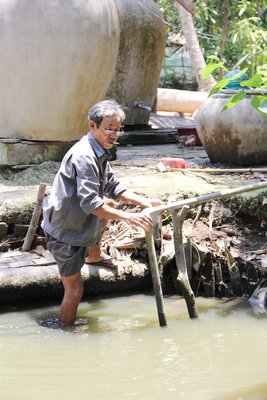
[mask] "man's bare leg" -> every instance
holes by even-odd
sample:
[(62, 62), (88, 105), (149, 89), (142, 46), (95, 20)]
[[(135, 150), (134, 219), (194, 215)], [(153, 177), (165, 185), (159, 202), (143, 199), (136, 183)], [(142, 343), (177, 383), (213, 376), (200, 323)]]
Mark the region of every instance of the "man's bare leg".
[(70, 276), (60, 276), (64, 287), (64, 295), (62, 303), (60, 309), (58, 319), (60, 323), (65, 324), (72, 324), (76, 321), (77, 310), (81, 299), (83, 294), (83, 285), (81, 275), (80, 271)]
[[(102, 251), (101, 246), (101, 240), (108, 223), (108, 220), (104, 220), (104, 218), (101, 222), (101, 233), (100, 238), (97, 244), (88, 248), (88, 255), (85, 259), (85, 262), (90, 264), (95, 262), (100, 261), (106, 258), (108, 256)], [(112, 259), (105, 261), (111, 264), (113, 264)]]

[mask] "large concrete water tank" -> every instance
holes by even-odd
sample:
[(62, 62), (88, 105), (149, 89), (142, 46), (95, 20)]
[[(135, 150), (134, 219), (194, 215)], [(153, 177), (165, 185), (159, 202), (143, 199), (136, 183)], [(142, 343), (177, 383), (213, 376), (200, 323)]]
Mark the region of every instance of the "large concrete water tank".
[(1, 98), (0, 103), (0, 137), (18, 138), (51, 141), (72, 141), (80, 138), (87, 128), (86, 118), (89, 106), (104, 97), (109, 86), (116, 63), (119, 45), (119, 22), (116, 6), (112, 0), (0, 0), (0, 46), (1, 50), (0, 77)]
[(120, 43), (117, 63), (112, 82), (107, 93), (108, 97), (116, 98), (117, 101), (127, 107), (125, 125), (144, 125), (148, 123), (150, 114), (148, 110), (152, 108), (157, 92), (158, 83), (165, 51), (165, 26), (162, 15), (154, 0), (114, 0), (118, 11), (120, 23)]

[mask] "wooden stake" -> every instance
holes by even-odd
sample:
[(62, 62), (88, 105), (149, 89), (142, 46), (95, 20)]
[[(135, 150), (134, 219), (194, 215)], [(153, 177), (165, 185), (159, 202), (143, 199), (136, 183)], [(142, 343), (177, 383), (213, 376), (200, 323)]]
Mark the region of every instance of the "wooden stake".
[(158, 313), (159, 325), (161, 326), (165, 326), (167, 325), (163, 301), (163, 296), (160, 278), (157, 259), (155, 249), (153, 237), (153, 233), (151, 232), (146, 232), (146, 240), (148, 252), (150, 268), (151, 272), (153, 285), (157, 308)]
[(45, 195), (46, 189), (46, 185), (47, 184), (43, 183), (39, 185), (39, 187), (36, 204), (34, 209), (29, 227), (22, 247), (22, 251), (29, 251), (31, 247), (33, 240), (38, 224), (42, 209), (43, 200)]
[(189, 282), (185, 256), (183, 242), (183, 234), (182, 230), (184, 221), (187, 215), (189, 210), (189, 206), (184, 206), (178, 215), (176, 211), (172, 211), (173, 231), (175, 250), (175, 255), (176, 263), (178, 271), (178, 275), (177, 280), (180, 288), (183, 294), (187, 305), (189, 316), (191, 318), (198, 318), (198, 312), (195, 303), (195, 297)]

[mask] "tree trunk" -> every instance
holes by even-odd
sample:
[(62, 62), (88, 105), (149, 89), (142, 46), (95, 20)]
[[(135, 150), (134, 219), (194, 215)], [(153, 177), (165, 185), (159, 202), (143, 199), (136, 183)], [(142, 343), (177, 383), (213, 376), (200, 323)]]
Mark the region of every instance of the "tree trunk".
[[(221, 51), (221, 55), (222, 57), (224, 56), (226, 40), (228, 32), (228, 26), (229, 22), (228, 18), (229, 10), (229, 0), (224, 0), (224, 5), (223, 9), (224, 15), (224, 21), (222, 29), (222, 39), (220, 47)], [(220, 70), (219, 80), (223, 79), (224, 72), (222, 68)]]
[(198, 40), (194, 26), (192, 17), (190, 13), (186, 11), (184, 7), (179, 4), (178, 6), (180, 15), (181, 23), (181, 29), (185, 39), (187, 48), (189, 53), (192, 65), (193, 71), (197, 81), (198, 85), (198, 91), (209, 91), (216, 83), (215, 79), (210, 75), (206, 80), (202, 80), (201, 73), (206, 65), (200, 46)]
[(191, 14), (194, 15), (196, 12), (196, 7), (191, 0), (176, 0), (179, 4), (180, 5)]

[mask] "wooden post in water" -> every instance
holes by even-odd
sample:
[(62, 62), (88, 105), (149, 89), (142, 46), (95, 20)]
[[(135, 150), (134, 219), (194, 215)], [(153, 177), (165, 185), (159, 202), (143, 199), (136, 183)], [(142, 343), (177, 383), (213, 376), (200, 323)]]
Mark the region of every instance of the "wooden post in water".
[(183, 242), (183, 224), (189, 210), (189, 206), (183, 206), (183, 207), (179, 214), (175, 211), (171, 212), (173, 224), (173, 232), (175, 251), (175, 256), (176, 264), (178, 271), (178, 275), (177, 280), (179, 285), (181, 289), (187, 305), (189, 316), (191, 318), (198, 318), (198, 312), (195, 303), (195, 297), (190, 284), (188, 276), (185, 256)]
[(158, 317), (160, 326), (165, 326), (167, 325), (163, 301), (163, 296), (160, 278), (157, 259), (152, 232), (146, 232), (146, 240), (148, 251), (149, 261), (152, 278), (153, 285), (155, 297), (156, 297), (156, 302), (158, 314)]

